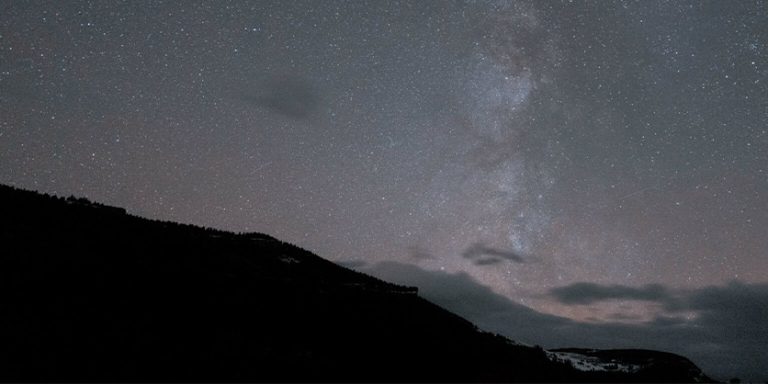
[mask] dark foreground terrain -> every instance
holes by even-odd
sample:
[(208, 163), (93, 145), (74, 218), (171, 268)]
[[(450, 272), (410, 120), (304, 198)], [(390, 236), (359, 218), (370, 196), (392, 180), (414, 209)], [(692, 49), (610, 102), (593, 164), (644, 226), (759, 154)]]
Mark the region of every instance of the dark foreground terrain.
[(339, 266), (299, 248), (262, 234), (235, 234), (186, 225), (148, 220), (126, 214), (124, 210), (73, 198), (63, 199), (0, 185), (0, 380), (5, 381), (546, 381), (708, 381), (697, 367), (681, 356), (648, 351), (604, 351), (602, 369), (587, 371), (573, 356), (593, 359), (594, 350), (547, 351), (517, 344), (502, 337), (479, 330), (469, 322), (419, 297), (415, 288), (394, 285)]

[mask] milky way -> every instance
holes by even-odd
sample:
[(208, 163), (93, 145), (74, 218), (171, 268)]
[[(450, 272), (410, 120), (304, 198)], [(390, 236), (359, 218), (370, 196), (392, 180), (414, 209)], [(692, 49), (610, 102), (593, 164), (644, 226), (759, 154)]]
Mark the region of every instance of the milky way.
[[(705, 304), (672, 307), (666, 298), (642, 296), (651, 283), (678, 297), (698, 299), (701, 292), (736, 292), (768, 281), (768, 79), (768, 8), (765, 2), (630, 2), (379, 1), (171, 2), (98, 1), (44, 2), (3, 1), (0, 5), (0, 182), (59, 195), (72, 194), (119, 206), (139, 215), (238, 231), (263, 231), (332, 259), (377, 274), (396, 264), (473, 281), (516, 304), (585, 324), (644, 324), (669, 318), (702, 322)], [(573, 302), (559, 300), (555, 289), (573, 289), (582, 296), (602, 288), (611, 286), (628, 295)], [(768, 360), (741, 366), (744, 373)], [(584, 292), (585, 281), (599, 286)]]

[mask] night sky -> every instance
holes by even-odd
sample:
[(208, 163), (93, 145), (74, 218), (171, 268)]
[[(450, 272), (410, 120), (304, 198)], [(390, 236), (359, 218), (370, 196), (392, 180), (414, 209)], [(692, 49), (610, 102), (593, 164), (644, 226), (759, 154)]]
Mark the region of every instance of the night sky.
[(768, 380), (768, 325), (768, 158), (768, 1), (677, 2), (327, 1), (221, 2), (69, 1), (33, 2), (0, 0), (0, 182), (41, 192), (82, 196), (143, 216), (243, 232), (264, 232), (359, 270), (422, 287), (422, 294), (482, 325), (525, 343), (555, 346), (648, 347), (683, 353), (715, 377)]

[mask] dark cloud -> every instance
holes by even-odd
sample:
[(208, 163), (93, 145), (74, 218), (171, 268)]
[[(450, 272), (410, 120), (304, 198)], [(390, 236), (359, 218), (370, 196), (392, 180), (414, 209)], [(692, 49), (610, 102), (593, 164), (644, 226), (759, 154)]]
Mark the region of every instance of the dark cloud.
[[(364, 269), (365, 272), (397, 284), (418, 286), (420, 295), (472, 321), (483, 329), (506, 334), (518, 341), (533, 343), (542, 343), (541, 338), (529, 337), (537, 334), (541, 327), (555, 328), (571, 322), (566, 319), (539, 313), (493, 292), (490, 288), (478, 283), (469, 274), (462, 272), (451, 274), (443, 272), (426, 270), (414, 265), (395, 262), (381, 262)], [(511, 334), (509, 329), (516, 329)]]
[(467, 259), (472, 260), (473, 264), (481, 266), (498, 264), (504, 260), (517, 263), (523, 263), (527, 261), (521, 256), (513, 252), (494, 248), (478, 243), (474, 243), (463, 252), (462, 256)]
[(319, 92), (313, 84), (308, 80), (301, 77), (292, 76), (294, 77), (283, 77), (266, 81), (258, 92), (244, 95), (243, 99), (282, 115), (299, 120), (304, 120), (309, 118), (319, 109), (322, 102), (322, 98)]
[(640, 300), (667, 303), (671, 302), (675, 299), (672, 295), (665, 287), (657, 284), (650, 284), (639, 287), (633, 287), (618, 285), (602, 285), (584, 282), (580, 282), (566, 286), (554, 288), (549, 292), (552, 297), (564, 304), (591, 304), (595, 302), (607, 300)]
[[(646, 286), (639, 288), (616, 286), (598, 286), (603, 289), (574, 290), (603, 292), (609, 287), (618, 288), (623, 296), (638, 300), (653, 300), (664, 304), (670, 310), (645, 323), (626, 323), (621, 320), (631, 320), (631, 315), (614, 313), (608, 322), (585, 323), (539, 312), (495, 293), (463, 272), (452, 274), (439, 271), (428, 271), (413, 265), (391, 262), (383, 262), (368, 267), (364, 271), (381, 278), (401, 284), (419, 287), (420, 295), (468, 319), (483, 329), (499, 333), (519, 342), (542, 345), (546, 348), (568, 347), (607, 348), (645, 348), (678, 353), (690, 359), (710, 375), (721, 380), (736, 376), (753, 381), (768, 381), (768, 374), (764, 369), (768, 364), (768, 354), (764, 346), (768, 344), (768, 328), (763, 324), (768, 316), (768, 284), (753, 284), (733, 283), (723, 286), (712, 286), (690, 291), (677, 291), (664, 286)], [(617, 298), (618, 294), (602, 294), (602, 299)], [(684, 316), (682, 311), (694, 312), (694, 316)]]
[(350, 269), (354, 269), (363, 268), (369, 265), (369, 263), (363, 260), (362, 260), (356, 259), (358, 260), (352, 260), (336, 261), (336, 263), (342, 266)]
[(412, 259), (418, 262), (419, 261), (434, 259), (436, 257), (430, 253), (426, 250), (420, 247), (416, 246), (410, 246), (408, 249), (408, 256)]
[(503, 262), (503, 259), (497, 258), (483, 258), (479, 259), (473, 260), (473, 264), (478, 266), (495, 265)]

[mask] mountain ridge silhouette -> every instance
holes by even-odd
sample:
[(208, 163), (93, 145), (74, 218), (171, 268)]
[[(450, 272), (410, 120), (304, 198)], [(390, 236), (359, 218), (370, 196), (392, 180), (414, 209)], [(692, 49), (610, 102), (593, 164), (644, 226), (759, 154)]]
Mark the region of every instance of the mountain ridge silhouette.
[(0, 241), (2, 252), (0, 262), (0, 360), (0, 381), (198, 381), (429, 382), (598, 381), (673, 382), (710, 381), (693, 363), (680, 356), (648, 363), (635, 372), (588, 372), (540, 348), (521, 345), (495, 334), (481, 331), (470, 322), (418, 296), (418, 288), (393, 284), (340, 266), (305, 250), (261, 233), (234, 233), (189, 225), (147, 219), (128, 214), (124, 209), (91, 202), (82, 198), (62, 198), (0, 185)]

